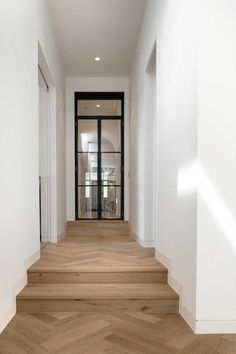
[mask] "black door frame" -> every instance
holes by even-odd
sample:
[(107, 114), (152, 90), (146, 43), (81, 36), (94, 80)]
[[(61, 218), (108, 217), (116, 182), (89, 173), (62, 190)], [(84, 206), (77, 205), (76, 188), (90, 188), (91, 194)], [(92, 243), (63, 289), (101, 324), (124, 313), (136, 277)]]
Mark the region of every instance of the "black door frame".
[[(75, 92), (74, 95), (75, 129), (75, 195), (75, 219), (78, 220), (124, 220), (124, 92)], [(98, 205), (97, 218), (79, 218), (78, 207), (78, 189), (80, 185), (78, 183), (79, 168), (78, 159), (77, 143), (78, 139), (78, 120), (87, 120), (90, 119), (97, 120), (98, 124), (98, 162), (98, 186), (97, 197)], [(120, 120), (121, 124), (121, 178), (120, 187), (121, 189), (120, 218), (102, 218), (101, 191), (102, 186), (101, 175), (101, 121), (106, 119), (111, 120)], [(78, 107), (77, 102), (79, 100), (121, 100), (121, 116), (84, 116), (78, 115), (77, 108)], [(116, 187), (118, 185), (113, 185)]]

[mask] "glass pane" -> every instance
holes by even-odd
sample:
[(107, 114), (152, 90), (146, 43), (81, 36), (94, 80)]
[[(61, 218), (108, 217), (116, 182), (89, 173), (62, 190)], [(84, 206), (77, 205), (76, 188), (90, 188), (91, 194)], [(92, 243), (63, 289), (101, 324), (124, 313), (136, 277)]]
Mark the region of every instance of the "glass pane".
[(97, 120), (78, 120), (78, 143), (77, 148), (78, 146), (78, 152), (97, 152), (98, 150), (98, 146), (97, 125)]
[(79, 168), (78, 175), (78, 184), (81, 185), (97, 185), (97, 153), (79, 153), (78, 156), (78, 164)]
[(108, 151), (113, 152), (117, 151), (121, 151), (121, 121), (119, 120), (102, 120), (101, 125), (101, 151), (103, 152)]
[(78, 100), (77, 105), (77, 111), (78, 115), (87, 116), (121, 116), (121, 100)]
[(120, 185), (121, 179), (120, 181), (121, 173), (121, 154), (119, 153), (102, 153), (102, 166), (101, 171), (102, 177), (101, 175), (103, 185), (106, 185), (111, 183), (116, 185)]
[(120, 212), (121, 208), (121, 187), (116, 187), (109, 185), (111, 186), (106, 186), (102, 187), (102, 218), (120, 218), (121, 216)]
[(78, 208), (79, 218), (97, 218), (97, 187), (88, 186), (85, 187), (79, 187), (78, 190)]

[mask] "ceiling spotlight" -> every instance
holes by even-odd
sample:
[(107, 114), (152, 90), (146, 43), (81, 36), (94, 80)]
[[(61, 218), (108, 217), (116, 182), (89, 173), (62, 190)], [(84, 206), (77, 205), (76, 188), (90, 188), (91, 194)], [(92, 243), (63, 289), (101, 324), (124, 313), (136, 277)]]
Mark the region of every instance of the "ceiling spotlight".
[(102, 59), (99, 57), (95, 57), (94, 60), (96, 61), (100, 61)]
[(97, 104), (96, 107), (99, 108), (100, 108), (100, 104)]

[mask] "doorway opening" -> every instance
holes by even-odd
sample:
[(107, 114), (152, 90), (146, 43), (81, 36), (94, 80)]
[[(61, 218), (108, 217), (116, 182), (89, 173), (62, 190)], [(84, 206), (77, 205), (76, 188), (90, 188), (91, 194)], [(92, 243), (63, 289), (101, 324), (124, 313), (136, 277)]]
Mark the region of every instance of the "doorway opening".
[(38, 76), (39, 98), (39, 207), (40, 229), (40, 242), (46, 242), (49, 240), (50, 232), (50, 169), (49, 130), (49, 86), (44, 75), (42, 70), (40, 66), (38, 66)]
[(108, 93), (100, 92), (96, 93), (82, 92), (75, 92), (75, 203), (76, 219), (90, 219), (101, 220), (124, 219), (124, 93)]
[(156, 42), (153, 47), (147, 64), (145, 76), (145, 111), (146, 115), (145, 119), (144, 136), (144, 185), (143, 190), (145, 191), (143, 200), (144, 210), (144, 236), (147, 240), (147, 244), (151, 246), (155, 245), (156, 227), (156, 214), (157, 192), (156, 185), (157, 167), (156, 154), (157, 148), (156, 131), (157, 127), (156, 122), (156, 51)]

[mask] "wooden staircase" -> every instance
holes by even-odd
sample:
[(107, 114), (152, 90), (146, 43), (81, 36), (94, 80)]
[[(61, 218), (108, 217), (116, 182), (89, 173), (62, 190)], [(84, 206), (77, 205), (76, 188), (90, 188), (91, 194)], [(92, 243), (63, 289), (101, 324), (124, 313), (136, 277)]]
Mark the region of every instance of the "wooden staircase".
[(154, 249), (145, 249), (135, 242), (129, 235), (128, 223), (120, 221), (83, 221), (69, 223), (66, 237), (59, 244), (49, 244), (42, 249), (41, 259), (28, 270), (28, 285), (17, 295), (17, 310), (21, 312), (100, 312), (104, 313), (125, 311), (130, 312), (140, 311), (150, 313), (178, 313), (178, 295), (167, 285), (167, 269), (154, 259)]

